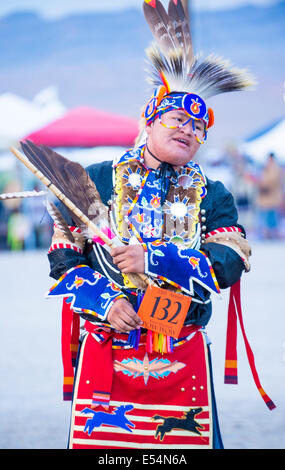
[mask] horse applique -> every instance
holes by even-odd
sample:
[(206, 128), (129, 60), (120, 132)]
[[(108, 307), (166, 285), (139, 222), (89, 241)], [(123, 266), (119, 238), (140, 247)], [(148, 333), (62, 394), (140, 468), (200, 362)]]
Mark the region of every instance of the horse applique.
[(193, 419), (195, 416), (203, 411), (202, 407), (194, 409), (192, 407), (189, 411), (185, 412), (183, 418), (169, 417), (165, 417), (157, 415), (153, 416), (152, 420), (163, 419), (163, 424), (159, 424), (156, 429), (155, 437), (163, 440), (165, 433), (172, 431), (174, 429), (181, 429), (190, 431), (195, 433), (201, 435), (200, 431), (197, 428), (203, 429), (203, 426)]
[(129, 432), (133, 432), (129, 427), (136, 427), (131, 421), (130, 422), (124, 414), (133, 409), (133, 405), (122, 405), (117, 408), (111, 413), (104, 412), (100, 411), (95, 411), (87, 407), (82, 410), (81, 413), (86, 414), (93, 414), (92, 418), (88, 418), (85, 425), (84, 430), (90, 436), (93, 430), (103, 425), (119, 427)]

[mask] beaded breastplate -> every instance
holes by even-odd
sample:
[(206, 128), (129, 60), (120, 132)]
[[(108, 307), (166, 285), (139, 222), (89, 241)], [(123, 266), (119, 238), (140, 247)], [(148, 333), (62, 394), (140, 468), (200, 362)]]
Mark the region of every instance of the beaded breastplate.
[(144, 165), (143, 158), (144, 146), (127, 152), (114, 164), (115, 180), (114, 191), (113, 216), (115, 220), (118, 233), (122, 240), (128, 243), (139, 242), (143, 244), (157, 240), (163, 240), (177, 244), (183, 244), (189, 247), (199, 249), (200, 245), (200, 228), (199, 215), (201, 199), (206, 195), (205, 177), (200, 166), (194, 162), (189, 163), (175, 172), (175, 176), (171, 176), (169, 189), (165, 202), (161, 206), (161, 179), (159, 175), (159, 171), (148, 168)]

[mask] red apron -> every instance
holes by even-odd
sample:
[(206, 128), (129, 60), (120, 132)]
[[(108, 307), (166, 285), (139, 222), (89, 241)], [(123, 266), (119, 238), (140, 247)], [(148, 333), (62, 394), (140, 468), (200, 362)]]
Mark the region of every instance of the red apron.
[(206, 338), (197, 326), (184, 327), (181, 332), (181, 341), (176, 344), (173, 353), (160, 354), (156, 352), (146, 353), (146, 335), (142, 335), (138, 349), (130, 348), (122, 342), (128, 336), (103, 331), (86, 321), (88, 331), (84, 338), (81, 348), (74, 389), (69, 447), (73, 449), (88, 448), (110, 449), (114, 448), (144, 449), (155, 448), (159, 449), (212, 448), (213, 435), (210, 377)]

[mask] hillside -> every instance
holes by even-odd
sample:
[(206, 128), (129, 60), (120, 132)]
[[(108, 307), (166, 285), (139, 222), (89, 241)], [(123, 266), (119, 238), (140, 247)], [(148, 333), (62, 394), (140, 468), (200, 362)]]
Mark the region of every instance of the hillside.
[[(30, 99), (43, 88), (50, 85), (57, 85), (60, 98), (68, 108), (86, 104), (136, 117), (149, 92), (145, 79), (145, 61), (144, 50), (151, 40), (151, 36), (142, 14), (135, 9), (109, 14), (95, 14), (70, 16), (54, 21), (47, 21), (32, 12), (19, 12), (0, 19), (1, 64), (0, 69), (0, 94), (9, 91)], [(247, 67), (258, 79), (257, 89), (252, 93), (235, 93), (230, 96), (221, 96), (213, 99), (212, 104), (216, 113), (216, 136), (213, 142), (220, 143), (223, 139), (242, 138), (284, 114), (283, 88), (284, 76), (285, 3), (281, 3), (277, 5), (265, 8), (251, 7), (225, 11), (193, 13), (192, 26), (195, 46), (205, 54), (214, 53), (229, 59), (238, 66)]]

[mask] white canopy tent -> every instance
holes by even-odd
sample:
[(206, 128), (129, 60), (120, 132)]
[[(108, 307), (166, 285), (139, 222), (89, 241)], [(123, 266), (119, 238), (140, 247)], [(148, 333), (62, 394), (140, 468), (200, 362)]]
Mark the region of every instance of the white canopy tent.
[(271, 152), (275, 154), (276, 158), (281, 164), (285, 164), (285, 118), (282, 119), (253, 136), (241, 145), (241, 151), (250, 158), (257, 163), (261, 165), (265, 163), (268, 155)]
[(35, 96), (32, 102), (11, 93), (5, 93), (0, 96), (0, 113), (1, 117), (0, 124), (0, 151), (5, 151), (26, 135), (59, 118), (67, 111), (58, 99), (56, 87), (48, 87)]

